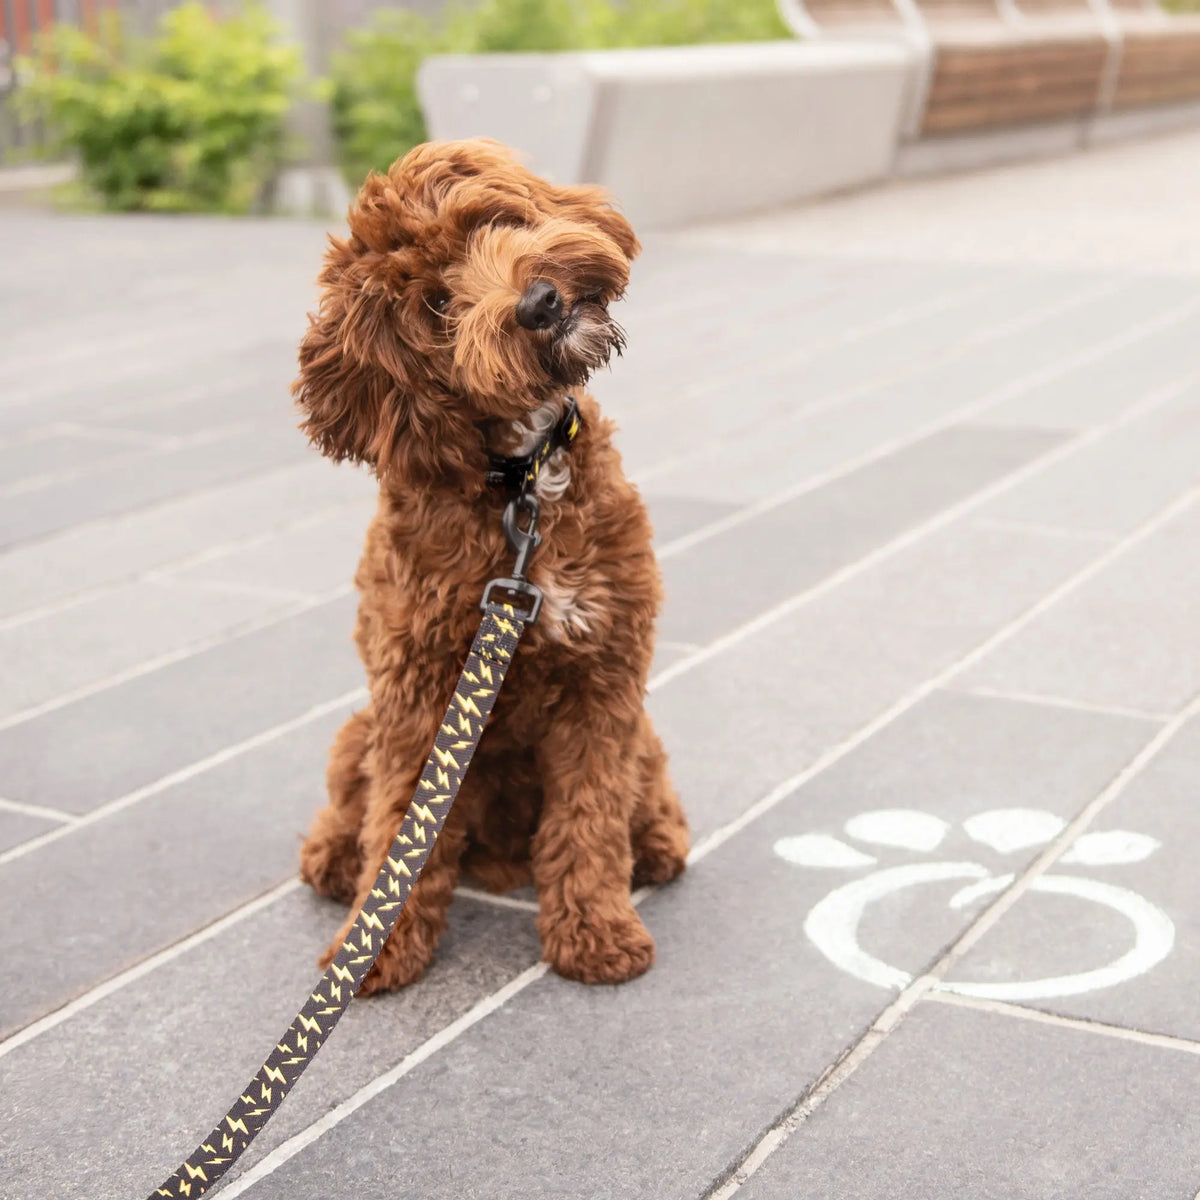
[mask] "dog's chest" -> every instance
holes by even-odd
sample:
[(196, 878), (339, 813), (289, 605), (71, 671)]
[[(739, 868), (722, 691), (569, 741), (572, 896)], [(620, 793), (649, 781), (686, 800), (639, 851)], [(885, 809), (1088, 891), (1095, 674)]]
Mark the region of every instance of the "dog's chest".
[(599, 628), (601, 612), (598, 598), (586, 589), (570, 586), (551, 573), (540, 578), (539, 585), (543, 593), (543, 608), (540, 620), (553, 640), (564, 642), (585, 638)]

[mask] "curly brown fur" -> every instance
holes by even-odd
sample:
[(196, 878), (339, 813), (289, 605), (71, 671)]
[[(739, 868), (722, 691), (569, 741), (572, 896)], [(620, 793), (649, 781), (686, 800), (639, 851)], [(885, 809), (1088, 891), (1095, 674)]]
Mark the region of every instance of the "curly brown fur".
[[(609, 423), (578, 385), (624, 343), (607, 307), (622, 296), (638, 243), (629, 225), (598, 188), (554, 186), (528, 172), (496, 143), (473, 141), (419, 146), (384, 174), (369, 177), (350, 212), (350, 237), (329, 240), (319, 307), (302, 342), (296, 393), (308, 435), (328, 456), (368, 463), (380, 479), (379, 501), (356, 577), (361, 599), (355, 636), (370, 684), (370, 705), (350, 719), (333, 744), (328, 777), (331, 804), (318, 815), (302, 852), (302, 876), (320, 893), (359, 905), (369, 889), (405, 812), (476, 627), (482, 587), (512, 567), (500, 520), (504, 499), (483, 488), (487, 452), (510, 453), (560, 412), (568, 389), (579, 399), (585, 426), (565, 462), (553, 460), (539, 483), (543, 540), (530, 574), (547, 595), (543, 617), (526, 634), (443, 834), (363, 991), (369, 993), (413, 982), (430, 964), (462, 866), (495, 890), (534, 881), (539, 895), (538, 926), (546, 958), (561, 974), (587, 982), (616, 982), (637, 976), (651, 964), (655, 947), (630, 901), (631, 881), (663, 883), (683, 871), (688, 844), (687, 825), (667, 773), (666, 757), (642, 705), (661, 591), (646, 508), (622, 471)], [(552, 282), (563, 300), (563, 320), (554, 328), (530, 331), (517, 325), (515, 306), (535, 279)]]

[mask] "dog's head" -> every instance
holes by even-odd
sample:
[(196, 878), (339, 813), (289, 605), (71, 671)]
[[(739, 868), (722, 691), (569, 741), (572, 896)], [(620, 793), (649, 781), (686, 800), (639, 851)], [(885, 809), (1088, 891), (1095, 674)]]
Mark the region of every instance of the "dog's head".
[(349, 212), (350, 237), (331, 240), (321, 277), (322, 298), (300, 347), (300, 375), (293, 390), (305, 415), (303, 428), (327, 456), (370, 463), (381, 476), (394, 472), (413, 484), (459, 475), (482, 449), (477, 426), (493, 418), (518, 419), (587, 377), (623, 347), (622, 332), (607, 311), (626, 289), (630, 262), (640, 248), (631, 228), (598, 187), (555, 187), (524, 169), (498, 143), (479, 141), (419, 145), (383, 175), (370, 175)]

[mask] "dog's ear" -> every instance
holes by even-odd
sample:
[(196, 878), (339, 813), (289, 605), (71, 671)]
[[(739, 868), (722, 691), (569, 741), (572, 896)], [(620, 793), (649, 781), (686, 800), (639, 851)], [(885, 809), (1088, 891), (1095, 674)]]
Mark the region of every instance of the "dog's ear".
[(304, 416), (301, 428), (322, 452), (333, 459), (368, 464), (379, 474), (403, 486), (420, 486), (458, 476), (465, 491), (472, 491), (472, 480), (483, 480), (482, 440), (461, 406), (437, 387), (419, 361), (429, 345), (408, 346), (403, 330), (420, 331), (407, 307), (415, 302), (398, 294), (386, 257), (370, 250), (355, 237), (347, 241), (332, 238), (321, 280), (322, 299), (299, 348), (300, 373), (292, 391)]
[(326, 264), (319, 281), (323, 289), (319, 309), (311, 318), (299, 350), (300, 373), (291, 390), (305, 417), (301, 427), (324, 454), (338, 461), (345, 459), (376, 466), (386, 448), (389, 398), (401, 381), (390, 377), (384, 365), (389, 356), (385, 330), (387, 297), (371, 287), (361, 268), (361, 260), (350, 243), (332, 238)]
[(630, 223), (615, 206), (612, 196), (602, 187), (591, 185), (550, 188), (555, 213), (576, 221), (596, 226), (617, 245), (628, 260), (632, 262), (640, 252), (641, 247)]

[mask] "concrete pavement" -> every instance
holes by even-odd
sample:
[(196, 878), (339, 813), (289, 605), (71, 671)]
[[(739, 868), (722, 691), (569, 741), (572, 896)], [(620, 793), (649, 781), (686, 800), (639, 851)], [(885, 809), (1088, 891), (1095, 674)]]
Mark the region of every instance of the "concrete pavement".
[[(1200, 239), (1193, 213), (1200, 138), (1188, 135), (965, 178), (909, 184), (801, 210), (650, 239), (627, 303), (628, 355), (596, 385), (654, 515), (668, 598), (649, 698), (695, 830), (694, 864), (682, 881), (641, 901), (659, 956), (647, 977), (618, 989), (585, 989), (543, 972), (528, 899), (461, 894), (434, 969), (408, 992), (357, 1004), (221, 1195), (487, 1197), (1192, 1200), (1200, 1186), (1199, 897), (1192, 868), (1200, 730)], [(320, 461), (295, 431), (286, 391), (324, 231), (303, 223), (5, 215), (0, 242), (0, 912), (0, 1197), (141, 1196), (177, 1165), (257, 1066), (316, 978), (315, 958), (344, 915), (294, 881), (298, 838), (319, 803), (329, 737), (362, 696), (349, 581), (374, 494), (367, 477)]]

